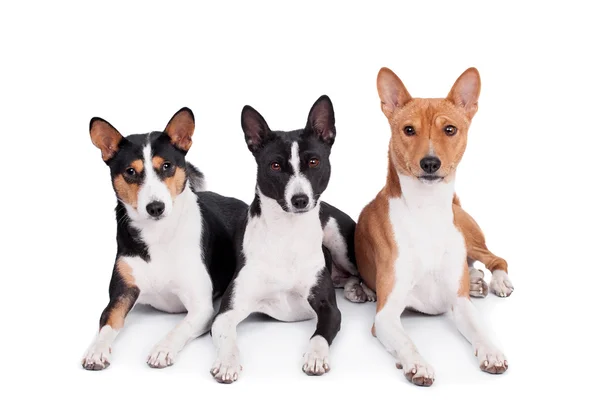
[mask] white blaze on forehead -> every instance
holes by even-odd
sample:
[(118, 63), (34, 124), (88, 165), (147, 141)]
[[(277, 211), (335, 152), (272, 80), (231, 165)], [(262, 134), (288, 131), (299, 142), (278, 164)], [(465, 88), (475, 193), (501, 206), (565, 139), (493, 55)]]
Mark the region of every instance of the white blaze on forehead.
[(300, 166), (299, 149), (298, 142), (293, 142), (292, 146), (291, 147), (291, 154), (290, 159), (289, 161), (293, 169), (295, 177), (296, 175), (297, 177), (300, 173)]
[(432, 140), (429, 140), (429, 154), (427, 155), (431, 156), (435, 156), (435, 152)]
[(312, 185), (304, 175), (300, 171), (301, 164), (299, 153), (299, 146), (297, 141), (292, 143), (289, 162), (293, 170), (293, 174), (287, 184), (285, 191), (285, 198), (289, 209), (292, 209), (291, 198), (295, 195), (299, 195), (304, 194), (308, 196), (309, 200), (307, 209), (313, 208), (314, 204)]
[(146, 207), (148, 204), (154, 201), (159, 201), (165, 203), (165, 210), (163, 214), (165, 217), (169, 214), (172, 208), (172, 199), (167, 186), (161, 181), (153, 167), (151, 147), (150, 143), (149, 143), (143, 147), (144, 178), (144, 182), (143, 182), (139, 192), (138, 201), (139, 206), (138, 209), (143, 216), (148, 217)]

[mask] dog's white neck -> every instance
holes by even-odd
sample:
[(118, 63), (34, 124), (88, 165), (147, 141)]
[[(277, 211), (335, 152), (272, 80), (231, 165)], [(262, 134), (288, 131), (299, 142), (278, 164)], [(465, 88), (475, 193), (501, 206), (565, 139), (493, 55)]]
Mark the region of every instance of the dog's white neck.
[(398, 174), (401, 188), (402, 196), (408, 207), (415, 210), (420, 209), (437, 208), (448, 209), (452, 209), (452, 202), (455, 191), (455, 181), (453, 176), (449, 181), (436, 182), (434, 183), (423, 182), (414, 177), (400, 174)]

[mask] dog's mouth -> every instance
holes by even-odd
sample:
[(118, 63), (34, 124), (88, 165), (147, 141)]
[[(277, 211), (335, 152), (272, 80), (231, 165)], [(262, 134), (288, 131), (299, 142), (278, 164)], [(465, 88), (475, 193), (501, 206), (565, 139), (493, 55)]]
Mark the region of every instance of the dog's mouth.
[(422, 175), (417, 178), (422, 182), (429, 183), (434, 183), (442, 181), (445, 178), (440, 176), (434, 175)]
[(308, 212), (312, 210), (313, 207), (306, 207), (308, 208), (300, 209), (292, 209), (288, 211), (292, 213), (295, 214), (303, 214)]

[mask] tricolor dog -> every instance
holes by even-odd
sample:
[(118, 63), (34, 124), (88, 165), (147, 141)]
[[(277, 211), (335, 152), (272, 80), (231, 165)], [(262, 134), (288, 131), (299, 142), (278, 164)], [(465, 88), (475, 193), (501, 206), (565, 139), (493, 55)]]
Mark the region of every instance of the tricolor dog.
[(109, 366), (113, 342), (123, 326), (127, 314), (136, 303), (148, 304), (159, 310), (171, 313), (187, 312), (185, 318), (152, 349), (147, 359), (148, 366), (161, 368), (171, 365), (186, 343), (208, 331), (214, 315), (213, 299), (225, 291), (235, 271), (234, 240), (235, 222), (246, 213), (247, 205), (241, 201), (202, 190), (203, 175), (184, 159), (191, 145), (195, 125), (192, 111), (185, 107), (174, 115), (163, 131), (123, 136), (110, 124), (101, 118), (93, 118), (90, 123), (91, 142), (100, 149), (104, 162), (109, 166), (113, 186), (117, 199), (116, 213), (117, 225), (117, 252), (109, 290), (110, 301), (100, 317), (99, 332), (83, 358), (82, 365), (87, 370), (100, 370)]
[[(473, 219), (459, 206), (454, 187), (457, 167), (465, 151), (469, 126), (477, 110), (480, 90), (480, 76), (476, 69), (470, 68), (459, 77), (446, 98), (434, 99), (412, 98), (399, 78), (390, 69), (382, 68), (377, 76), (377, 86), (383, 112), (388, 119), (391, 129), (386, 184), (373, 201), (364, 208), (357, 222), (355, 244), (359, 272), (366, 285), (377, 292), (376, 314), (372, 332), (397, 360), (397, 365), (413, 384), (428, 386), (434, 382), (434, 370), (420, 354), (402, 327), (400, 316), (406, 308), (433, 315), (450, 311), (458, 329), (471, 344), (482, 370), (494, 374), (504, 373), (508, 367), (507, 359), (488, 334), (476, 316), (476, 310), (470, 299), (471, 283), (468, 263), (478, 259), (492, 270), (491, 288), (498, 296), (509, 296), (513, 287), (508, 277), (506, 262), (488, 251), (481, 231)], [(477, 295), (483, 289), (476, 270), (473, 277)]]
[[(361, 290), (357, 280), (352, 247), (355, 224), (350, 217), (319, 199), (328, 184), (331, 171), (329, 156), (336, 134), (333, 107), (328, 96), (321, 96), (311, 108), (305, 128), (288, 132), (272, 131), (262, 116), (250, 106), (243, 107), (241, 121), (247, 145), (257, 163), (257, 180), (254, 199), (250, 206), (247, 216), (241, 223), (236, 238), (236, 252), (239, 256), (237, 273), (224, 295), (220, 309), (212, 327), (212, 335), (218, 356), (210, 372), (221, 383), (230, 383), (237, 380), (241, 371), (240, 356), (236, 341), (236, 326), (252, 313), (262, 313), (282, 321), (299, 321), (317, 317), (317, 326), (304, 356), (303, 371), (310, 375), (321, 375), (329, 370), (329, 348), (340, 328), (341, 316), (337, 306), (334, 285), (331, 275), (333, 268), (340, 269), (338, 276), (353, 276), (346, 284), (348, 288), (346, 295), (357, 301), (365, 301), (370, 293)], [(358, 289), (361, 299), (356, 298)]]

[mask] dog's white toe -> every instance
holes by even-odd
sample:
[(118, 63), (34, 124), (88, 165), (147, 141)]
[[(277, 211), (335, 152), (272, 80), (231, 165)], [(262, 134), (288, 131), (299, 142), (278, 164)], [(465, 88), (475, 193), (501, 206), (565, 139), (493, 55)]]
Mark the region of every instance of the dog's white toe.
[(242, 368), (239, 362), (239, 357), (236, 355), (231, 355), (226, 357), (220, 357), (216, 360), (211, 369), (211, 373), (217, 382), (228, 384), (237, 381), (241, 372)]
[(362, 288), (365, 293), (368, 302), (375, 302), (377, 299), (376, 293), (364, 284), (364, 282), (360, 284)]
[(150, 367), (155, 368), (164, 368), (173, 365), (176, 356), (176, 352), (168, 346), (161, 344), (157, 344), (153, 349), (147, 358), (147, 363)]
[(490, 284), (490, 288), (494, 294), (500, 297), (507, 297), (511, 295), (514, 290), (514, 287), (508, 276), (506, 272), (501, 270), (495, 270), (492, 274), (492, 278)]
[(501, 374), (505, 372), (508, 368), (508, 362), (506, 358), (502, 352), (495, 348), (489, 346), (481, 345), (476, 348), (475, 352), (479, 362), (481, 370), (492, 374)]
[(488, 286), (484, 279), (484, 271), (474, 268), (469, 268), (470, 282), (470, 297), (474, 297), (481, 298), (486, 297), (488, 293)]
[(111, 348), (106, 342), (98, 341), (93, 343), (87, 351), (82, 360), (82, 365), (84, 369), (89, 370), (102, 370), (106, 368), (110, 365), (110, 360)]
[(304, 355), (304, 361), (302, 369), (307, 375), (313, 375), (320, 376), (330, 371), (329, 356), (329, 345), (325, 339), (322, 336), (318, 335), (312, 338), (309, 343), (309, 347), (307, 351)]
[(397, 363), (396, 366), (397, 368), (402, 369), (405, 376), (409, 381), (416, 385), (421, 386), (431, 386), (435, 380), (435, 373), (433, 367), (427, 363), (419, 357), (418, 357), (413, 360), (409, 360), (403, 364)]

